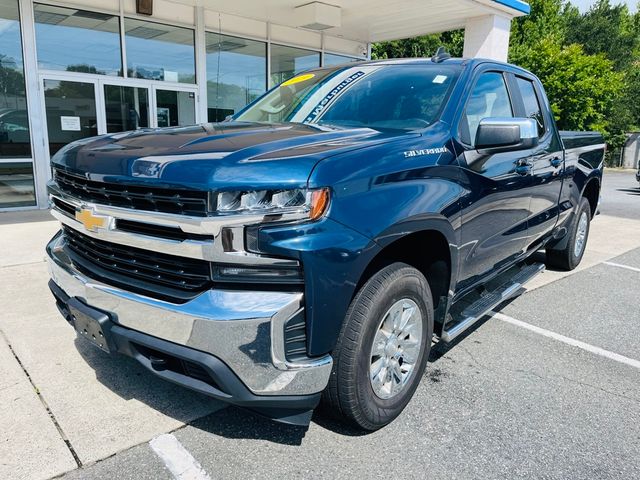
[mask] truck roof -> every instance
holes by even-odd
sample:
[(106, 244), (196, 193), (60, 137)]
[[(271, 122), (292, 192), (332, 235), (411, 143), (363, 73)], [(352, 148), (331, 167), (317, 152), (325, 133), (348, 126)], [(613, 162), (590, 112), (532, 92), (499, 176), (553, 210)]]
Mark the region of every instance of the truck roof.
[(503, 66), (507, 66), (511, 68), (517, 68), (524, 71), (521, 67), (501, 61), (483, 58), (449, 58), (437, 62), (429, 57), (419, 57), (415, 58), (396, 58), (384, 59), (368, 60), (357, 63), (360, 65), (402, 65), (407, 64), (411, 65), (420, 64), (441, 64), (450, 65), (473, 66), (481, 64), (489, 63)]

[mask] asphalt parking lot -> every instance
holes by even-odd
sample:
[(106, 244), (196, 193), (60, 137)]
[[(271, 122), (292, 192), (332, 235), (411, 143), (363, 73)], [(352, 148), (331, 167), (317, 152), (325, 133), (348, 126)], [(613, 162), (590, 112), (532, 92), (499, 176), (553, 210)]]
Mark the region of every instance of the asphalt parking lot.
[(594, 220), (585, 258), (579, 269), (571, 273), (546, 271), (531, 283), (526, 292), (477, 325), (452, 346), (435, 345), (425, 376), (411, 404), (393, 424), (367, 436), (334, 422), (325, 413), (317, 412), (308, 430), (279, 425), (156, 379), (132, 360), (108, 356), (79, 340), (57, 312), (46, 286), (48, 278), (42, 248), (58, 227), (45, 212), (0, 214), (0, 301), (3, 306), (0, 322), (0, 478), (44, 479), (61, 476), (66, 479), (116, 478), (129, 479), (214, 478), (378, 478), (485, 479), (506, 478), (582, 479), (640, 479), (640, 190), (632, 172), (608, 171), (605, 176), (602, 213)]

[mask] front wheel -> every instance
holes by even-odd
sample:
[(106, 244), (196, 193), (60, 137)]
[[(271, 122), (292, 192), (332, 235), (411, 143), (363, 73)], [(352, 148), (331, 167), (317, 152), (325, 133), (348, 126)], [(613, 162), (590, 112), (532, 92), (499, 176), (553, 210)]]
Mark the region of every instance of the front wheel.
[(567, 243), (563, 249), (559, 250), (550, 248), (546, 250), (547, 265), (564, 270), (572, 270), (576, 268), (581, 261), (585, 251), (590, 228), (591, 214), (590, 204), (586, 198), (582, 198), (576, 215), (568, 233), (569, 237)]
[(335, 412), (358, 427), (367, 430), (376, 430), (388, 424), (400, 414), (412, 397), (425, 370), (433, 332), (433, 302), (428, 282), (421, 272), (407, 264), (394, 263), (377, 272), (357, 293), (349, 308), (333, 355), (334, 365), (328, 386), (323, 395), (324, 402)]

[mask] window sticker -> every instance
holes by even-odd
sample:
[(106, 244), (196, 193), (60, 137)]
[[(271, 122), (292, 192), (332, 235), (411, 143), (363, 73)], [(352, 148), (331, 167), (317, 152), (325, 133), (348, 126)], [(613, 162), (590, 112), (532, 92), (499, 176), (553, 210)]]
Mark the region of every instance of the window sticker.
[(448, 77), (445, 75), (438, 75), (433, 79), (432, 83), (438, 84), (442, 84), (446, 81)]
[(282, 83), (281, 86), (288, 86), (292, 85), (306, 81), (315, 77), (315, 74), (309, 73), (307, 74), (299, 75), (292, 78)]
[(304, 123), (310, 123), (317, 119), (322, 113), (330, 102), (346, 87), (359, 78), (365, 75), (365, 72), (361, 71), (357, 71), (345, 79), (333, 88), (313, 109), (305, 119)]

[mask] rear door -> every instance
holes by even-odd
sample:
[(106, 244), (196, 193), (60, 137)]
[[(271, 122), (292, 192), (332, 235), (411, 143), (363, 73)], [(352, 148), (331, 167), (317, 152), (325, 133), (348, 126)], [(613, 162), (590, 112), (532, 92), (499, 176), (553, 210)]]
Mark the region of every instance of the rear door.
[(458, 284), (458, 292), (476, 284), (502, 267), (510, 263), (524, 251), (527, 245), (527, 222), (530, 212), (532, 176), (528, 165), (531, 151), (502, 152), (495, 154), (481, 154), (474, 147), (476, 132), (481, 119), (491, 117), (515, 117), (517, 112), (514, 99), (517, 94), (512, 78), (506, 72), (486, 67), (475, 74), (471, 89), (467, 96), (459, 121), (457, 134), (462, 183), (467, 191), (461, 201), (462, 214), (461, 218)]
[(544, 101), (545, 97), (538, 82), (531, 77), (518, 74), (513, 77), (518, 90), (518, 101), (515, 106), (519, 116), (535, 119), (538, 125), (539, 143), (537, 147), (529, 151), (532, 167), (532, 175), (530, 216), (528, 222), (529, 247), (531, 247), (542, 241), (546, 235), (550, 234), (555, 226), (559, 215), (559, 199), (562, 186), (564, 163), (564, 154), (556, 128), (548, 106)]

